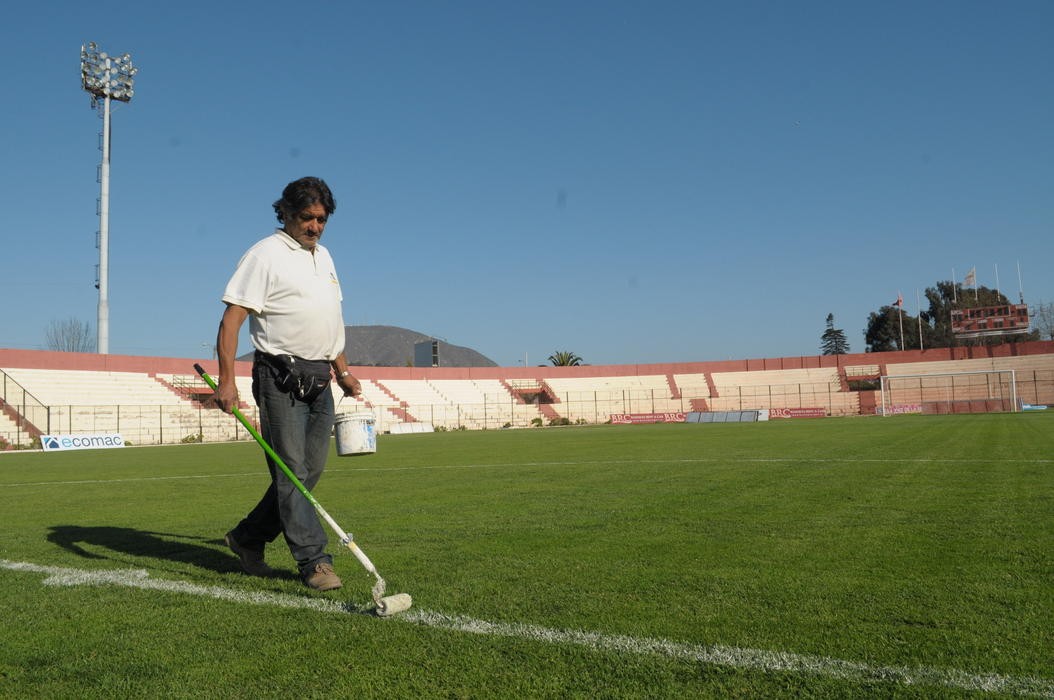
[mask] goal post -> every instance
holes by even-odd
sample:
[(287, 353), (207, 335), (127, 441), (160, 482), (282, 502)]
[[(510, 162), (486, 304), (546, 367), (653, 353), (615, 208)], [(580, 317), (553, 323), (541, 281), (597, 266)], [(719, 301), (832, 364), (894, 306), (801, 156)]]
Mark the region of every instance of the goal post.
[(880, 376), (881, 414), (887, 416), (902, 413), (922, 413), (929, 414), (954, 413), (1015, 412), (1019, 410), (1015, 369), (922, 374), (886, 375)]

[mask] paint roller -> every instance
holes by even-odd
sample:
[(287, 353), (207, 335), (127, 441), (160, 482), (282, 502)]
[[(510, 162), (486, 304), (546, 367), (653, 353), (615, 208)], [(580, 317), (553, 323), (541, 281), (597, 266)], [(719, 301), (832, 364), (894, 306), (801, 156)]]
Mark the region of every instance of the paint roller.
[[(386, 583), (372, 562), (353, 540), (353, 536), (345, 532), (325, 510), (313, 495), (293, 473), (289, 468), (244, 416), (235, 405), (231, 411), (241, 423), (290, 481), (311, 504), (319, 515), (329, 526), (338, 537), (341, 544), (349, 549), (367, 571), (375, 576), (376, 581), (370, 592), (376, 607), (375, 611), (378, 616), (387, 617), (409, 609), (413, 603), (410, 595), (403, 593), (385, 596)], [(217, 388), (216, 383), (199, 364), (194, 364), (194, 368), (206, 383), (214, 392)]]

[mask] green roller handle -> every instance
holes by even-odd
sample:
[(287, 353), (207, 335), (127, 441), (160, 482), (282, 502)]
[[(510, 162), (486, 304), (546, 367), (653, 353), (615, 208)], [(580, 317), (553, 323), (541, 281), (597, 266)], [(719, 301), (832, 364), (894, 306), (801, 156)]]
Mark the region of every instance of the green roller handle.
[[(265, 452), (282, 471), (290, 481), (311, 504), (317, 512), (327, 523), (338, 537), (342, 545), (350, 549), (367, 571), (380, 578), (374, 565), (361, 549), (353, 541), (353, 537), (342, 529), (325, 510), (313, 495), (296, 476), (250, 423), (237, 406), (232, 406), (232, 413), (253, 437)], [(217, 388), (217, 384), (205, 370), (196, 362), (193, 367), (206, 383), (214, 392)]]
[[(266, 453), (281, 469), (298, 490), (309, 500), (314, 507), (319, 509), (320, 505), (311, 493), (295, 475), (247, 419), (237, 406), (232, 406), (232, 413), (253, 437)], [(216, 383), (200, 364), (195, 363), (194, 368), (210, 388), (214, 391), (218, 388)]]

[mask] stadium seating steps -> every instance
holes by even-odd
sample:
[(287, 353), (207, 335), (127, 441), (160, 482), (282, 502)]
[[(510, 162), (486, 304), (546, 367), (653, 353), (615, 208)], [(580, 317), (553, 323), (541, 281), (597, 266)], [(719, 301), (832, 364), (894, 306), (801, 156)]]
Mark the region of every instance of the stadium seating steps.
[[(372, 411), (381, 432), (392, 424), (413, 421), (431, 423), (441, 429), (474, 429), (522, 426), (554, 421), (604, 423), (614, 414), (683, 412), (696, 410), (731, 411), (773, 408), (824, 408), (829, 415), (857, 415), (866, 409), (858, 392), (849, 390), (847, 381), (884, 375), (967, 372), (1013, 369), (1054, 379), (1054, 342), (1042, 342), (1029, 354), (958, 358), (946, 351), (930, 361), (921, 353), (880, 353), (847, 357), (851, 362), (827, 366), (781, 368), (787, 360), (657, 365), (561, 368), (540, 368), (530, 377), (523, 376), (527, 368), (450, 370), (443, 368), (355, 368), (364, 388), (362, 397), (346, 398), (334, 383), (333, 392), (340, 412)], [(117, 361), (109, 360), (107, 369), (62, 368), (63, 353), (43, 353), (43, 361), (26, 350), (10, 357), (0, 349), (0, 377), (5, 391), (0, 396), (0, 439), (27, 430), (21, 423), (35, 420), (19, 407), (32, 404), (47, 412), (49, 424), (70, 432), (112, 425), (123, 433), (135, 434), (141, 444), (245, 438), (230, 417), (207, 407), (208, 387), (193, 373), (114, 370)], [(255, 415), (247, 363), (239, 363), (237, 383), (246, 414)], [(19, 365), (18, 357), (32, 357), (29, 367)], [(142, 365), (151, 358), (138, 358), (129, 365)]]

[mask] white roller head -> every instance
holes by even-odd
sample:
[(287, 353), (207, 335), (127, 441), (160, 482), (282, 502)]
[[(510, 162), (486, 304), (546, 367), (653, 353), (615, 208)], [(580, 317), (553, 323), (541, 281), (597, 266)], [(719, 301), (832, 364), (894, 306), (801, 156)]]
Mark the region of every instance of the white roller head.
[(408, 610), (412, 604), (412, 597), (408, 594), (403, 593), (385, 597), (380, 599), (377, 604), (376, 614), (383, 617), (390, 616)]

